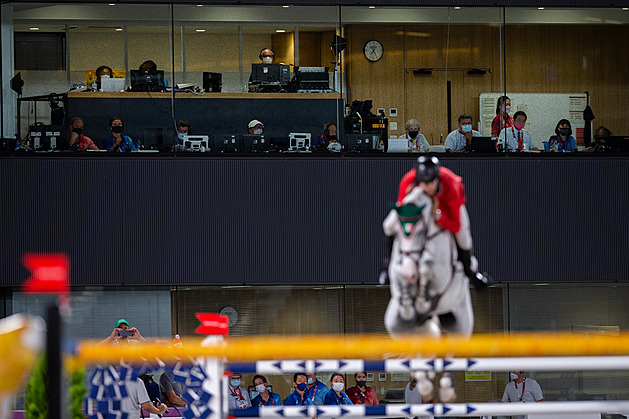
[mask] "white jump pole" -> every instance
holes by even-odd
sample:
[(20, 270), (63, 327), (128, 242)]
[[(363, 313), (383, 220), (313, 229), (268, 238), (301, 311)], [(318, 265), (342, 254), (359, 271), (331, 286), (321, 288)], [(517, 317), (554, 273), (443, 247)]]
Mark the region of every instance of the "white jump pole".
[(268, 360), (249, 363), (229, 363), (229, 369), (243, 373), (276, 374), (284, 374), (300, 372), (328, 372), (351, 373), (366, 371), (407, 372), (419, 370), (440, 372), (445, 371), (508, 371), (512, 370), (557, 371), (568, 371), (617, 370), (629, 370), (629, 356), (577, 356), (573, 357), (523, 357), (432, 359), (428, 358), (406, 359), (394, 359), (375, 361), (370, 361), (357, 359), (339, 360), (292, 360), (272, 361)]
[(352, 405), (348, 406), (265, 406), (257, 408), (243, 409), (236, 409), (231, 411), (231, 415), (237, 417), (284, 418), (329, 417), (366, 417), (370, 416), (389, 417), (442, 416), (506, 416), (536, 414), (546, 414), (597, 413), (620, 414), (629, 412), (629, 401), (576, 401), (572, 402), (509, 403), (465, 403), (443, 404), (392, 404), (377, 406)]

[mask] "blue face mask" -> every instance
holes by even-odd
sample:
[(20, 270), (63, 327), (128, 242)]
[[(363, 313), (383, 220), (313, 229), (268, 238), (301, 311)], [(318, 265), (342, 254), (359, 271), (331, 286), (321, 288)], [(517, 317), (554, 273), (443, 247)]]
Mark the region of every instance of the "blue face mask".
[(241, 382), (241, 380), (237, 379), (231, 379), (230, 382), (231, 386), (235, 388), (240, 386)]
[(463, 125), (462, 126), (462, 131), (466, 133), (472, 131), (472, 125), (470, 124), (465, 124)]
[(307, 384), (310, 385), (314, 383), (314, 381), (312, 377), (307, 379)]
[(299, 391), (305, 391), (307, 388), (307, 384), (305, 383), (299, 383), (301, 384), (297, 384), (296, 387)]

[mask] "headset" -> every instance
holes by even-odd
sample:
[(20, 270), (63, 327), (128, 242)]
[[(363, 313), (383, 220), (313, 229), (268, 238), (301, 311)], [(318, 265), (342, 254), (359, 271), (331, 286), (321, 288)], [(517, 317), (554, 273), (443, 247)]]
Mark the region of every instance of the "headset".
[(260, 51), (259, 56), (259, 57), (262, 61), (263, 57), (262, 54), (264, 50), (269, 50), (271, 51), (273, 55), (273, 60), (275, 57), (275, 52), (270, 48), (264, 48)]

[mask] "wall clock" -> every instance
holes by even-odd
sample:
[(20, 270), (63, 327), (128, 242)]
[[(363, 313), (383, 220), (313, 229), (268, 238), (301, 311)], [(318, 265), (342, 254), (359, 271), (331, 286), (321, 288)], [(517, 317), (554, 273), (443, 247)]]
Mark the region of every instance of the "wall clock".
[(383, 55), (383, 45), (379, 41), (375, 40), (369, 40), (365, 45), (364, 49), (364, 53), (366, 57), (369, 61), (373, 62), (377, 61), (381, 59)]
[(223, 315), (228, 317), (229, 321), (229, 326), (231, 327), (235, 325), (237, 323), (238, 319), (238, 313), (236, 309), (231, 306), (225, 306), (220, 310), (219, 314)]

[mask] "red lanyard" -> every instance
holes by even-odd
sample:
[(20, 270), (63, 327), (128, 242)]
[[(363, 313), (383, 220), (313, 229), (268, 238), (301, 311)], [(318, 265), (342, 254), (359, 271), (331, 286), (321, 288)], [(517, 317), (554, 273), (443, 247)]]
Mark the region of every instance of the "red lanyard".
[[(518, 143), (518, 147), (519, 151), (522, 151), (523, 149), (523, 142), (521, 136), (521, 130), (519, 130), (518, 133), (518, 139), (517, 137)], [(515, 140), (515, 132), (513, 126), (512, 127), (512, 133)]]
[(232, 396), (236, 397), (237, 396), (240, 400), (244, 400), (244, 398), (241, 394), (238, 388), (234, 389), (230, 386), (229, 387), (230, 391), (232, 395)]
[(273, 406), (273, 399), (272, 394), (273, 393), (269, 392), (269, 399), (267, 403), (265, 404), (264, 399), (263, 400), (261, 393), (260, 395), (260, 399), (262, 404), (267, 406)]
[[(520, 399), (522, 402), (524, 398), (525, 388), (525, 381), (523, 381), (522, 384), (522, 393)], [(517, 390), (517, 383), (515, 383), (516, 388)]]

